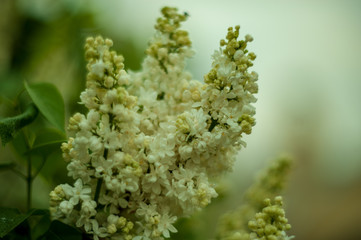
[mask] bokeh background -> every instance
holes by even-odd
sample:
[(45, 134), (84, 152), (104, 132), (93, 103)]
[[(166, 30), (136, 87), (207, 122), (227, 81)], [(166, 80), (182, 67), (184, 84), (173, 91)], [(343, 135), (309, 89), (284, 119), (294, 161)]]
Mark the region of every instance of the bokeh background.
[[(66, 106), (67, 118), (76, 111), (82, 110), (77, 104), (85, 79), (85, 64), (83, 56), (83, 44), (86, 37), (100, 34), (113, 39), (116, 50), (124, 55), (126, 68), (134, 71), (139, 70), (148, 41), (154, 32), (153, 26), (161, 8), (166, 5), (178, 7), (182, 11), (186, 11), (190, 16), (184, 27), (190, 34), (196, 54), (188, 63), (187, 67), (196, 79), (203, 81), (203, 75), (210, 70), (212, 52), (219, 47), (219, 39), (224, 38), (228, 26), (241, 25), (241, 35), (250, 34), (256, 39), (248, 47), (258, 55), (253, 68), (260, 75), (256, 118), (257, 124), (252, 134), (244, 138), (248, 146), (239, 153), (234, 172), (225, 176), (223, 184), (227, 190), (225, 204), (217, 206), (217, 211), (209, 207), (208, 211), (219, 212), (234, 209), (239, 203), (243, 192), (251, 183), (258, 170), (263, 168), (270, 160), (284, 153), (293, 156), (295, 162), (284, 194), (288, 219), (293, 227), (291, 232), (298, 239), (356, 240), (361, 239), (361, 80), (361, 2), (356, 0), (282, 1), (247, 1), (235, 0), (219, 1), (113, 0), (0, 0), (0, 117), (10, 116), (11, 110), (7, 104), (7, 99), (13, 99), (21, 89), (23, 81), (34, 82), (51, 82), (58, 87), (64, 98)], [(46, 208), (48, 204), (48, 193), (57, 184), (69, 181), (66, 176), (65, 166), (58, 153), (46, 165), (40, 177), (35, 182), (33, 201), (35, 207)], [(25, 208), (25, 183), (10, 171), (0, 171), (0, 206)], [(0, 161), (19, 161), (11, 147), (0, 148)], [(206, 233), (212, 223), (208, 220), (196, 227)], [(211, 220), (215, 223), (217, 219), (216, 213)], [(205, 234), (202, 239), (209, 239)]]

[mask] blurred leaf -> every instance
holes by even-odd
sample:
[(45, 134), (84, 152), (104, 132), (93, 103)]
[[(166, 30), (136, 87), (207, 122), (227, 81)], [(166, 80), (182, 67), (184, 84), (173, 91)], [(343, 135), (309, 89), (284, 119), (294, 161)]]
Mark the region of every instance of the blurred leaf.
[(10, 163), (4, 163), (0, 164), (0, 171), (11, 169), (15, 167), (17, 165), (13, 162), (8, 162)]
[(2, 238), (0, 238), (0, 239), (5, 240), (29, 240), (29, 235), (30, 229), (29, 222), (27, 221), (23, 221), (22, 223), (17, 226), (10, 232)]
[(50, 155), (48, 157), (49, 160), (46, 161), (40, 173), (47, 181), (50, 186), (54, 186), (68, 182), (72, 181), (72, 179), (67, 175), (67, 171), (59, 171), (59, 169), (66, 169), (68, 163), (64, 160), (62, 154), (62, 152), (59, 148), (59, 151), (55, 151)]
[(34, 216), (40, 216), (49, 214), (49, 210), (47, 209), (32, 209), (28, 212), (31, 212), (31, 215)]
[(1, 95), (0, 96), (0, 104), (6, 104), (12, 106), (14, 105), (14, 102), (9, 98), (5, 96)]
[[(5, 240), (29, 240), (30, 232), (31, 232), (32, 239), (36, 239), (33, 234), (38, 234), (35, 236), (39, 237), (46, 232), (50, 225), (49, 210), (45, 209), (31, 209), (28, 213), (24, 214), (20, 214), (17, 209), (5, 208), (0, 208), (0, 231), (2, 231), (2, 228), (9, 224), (4, 224), (5, 219), (14, 223), (6, 232), (1, 234), (0, 238)], [(28, 222), (32, 222), (37, 219), (41, 220), (34, 222), (36, 225), (32, 230)], [(47, 223), (42, 219), (47, 219)], [(33, 220), (28, 220), (31, 218)], [(3, 238), (2, 237), (5, 234)]]
[(17, 132), (19, 130), (25, 126), (30, 124), (36, 117), (38, 113), (38, 108), (37, 110), (36, 106), (32, 103), (28, 105), (28, 106), (22, 114), (12, 117), (7, 118), (0, 120), (0, 136), (2, 141), (2, 145), (5, 146), (8, 142), (12, 140)]
[(24, 154), (27, 150), (28, 151), (27, 139), (23, 131), (20, 131), (19, 134), (17, 134), (11, 142), (10, 144), (12, 145), (14, 153), (17, 154), (18, 157), (24, 157), (23, 153)]
[(25, 87), (33, 101), (47, 120), (54, 125), (63, 132), (65, 132), (64, 127), (65, 116), (64, 103), (63, 99), (57, 88), (53, 84), (47, 83), (40, 83), (28, 85), (25, 81)]
[(33, 148), (40, 146), (45, 145), (49, 143), (54, 142), (65, 141), (66, 139), (64, 132), (62, 132), (56, 129), (52, 128), (42, 128), (39, 134), (38, 132), (33, 145)]
[(33, 146), (36, 136), (36, 134), (31, 130), (33, 129), (26, 128), (28, 129), (24, 129), (24, 134), (27, 140), (29, 146)]
[[(41, 239), (41, 237), (45, 235), (49, 228), (51, 223), (50, 216), (50, 214), (48, 210), (43, 210), (42, 214), (38, 214), (41, 215), (40, 219), (37, 221), (31, 232), (31, 237), (33, 240), (40, 239)], [(35, 213), (32, 215), (36, 215)]]
[[(32, 148), (26, 153), (32, 155), (32, 159), (33, 165), (36, 170), (35, 176), (40, 172), (48, 180), (52, 178), (54, 172), (58, 171), (56, 160), (57, 162), (60, 158), (54, 157), (59, 155), (61, 160), (62, 153), (60, 147), (62, 142), (66, 141), (66, 137), (64, 133), (56, 129), (49, 128), (45, 128), (37, 135)], [(44, 171), (44, 166), (46, 166), (46, 162), (48, 158), (52, 158), (51, 164), (47, 164), (48, 166)]]
[(2, 73), (0, 76), (0, 90), (1, 98), (10, 103), (11, 102), (13, 101), (15, 96), (23, 89), (23, 84), (22, 77), (20, 71), (8, 71), (10, 72)]
[(0, 207), (0, 238), (4, 237), (4, 236), (12, 230), (19, 225), (35, 212), (35, 209), (30, 210), (29, 212), (25, 214), (21, 214), (19, 210), (17, 209)]
[[(192, 240), (203, 239), (201, 234), (199, 234), (199, 230), (200, 224), (195, 224), (197, 219), (195, 221), (194, 217), (192, 218), (181, 218), (176, 222), (175, 226), (178, 231), (176, 234), (172, 234), (171, 237), (174, 240), (184, 240), (182, 239)], [(196, 226), (198, 227), (193, 227)]]
[(32, 149), (27, 153), (33, 154), (37, 154), (43, 157), (47, 157), (55, 151), (58, 150), (60, 151), (60, 143), (66, 141), (66, 137), (64, 133), (56, 129), (49, 128), (45, 128), (41, 130), (41, 132), (36, 136)]
[(82, 233), (76, 229), (59, 221), (56, 220), (51, 223), (50, 227), (45, 236), (40, 239), (44, 240), (46, 239), (57, 240), (82, 240)]

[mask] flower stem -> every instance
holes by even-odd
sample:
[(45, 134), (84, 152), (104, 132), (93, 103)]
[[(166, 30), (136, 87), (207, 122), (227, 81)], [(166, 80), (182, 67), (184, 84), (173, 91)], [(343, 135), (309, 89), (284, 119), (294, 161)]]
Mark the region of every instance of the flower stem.
[[(103, 178), (99, 178), (97, 182), (96, 190), (95, 193), (94, 197), (94, 201), (97, 202), (99, 197), (100, 192), (102, 183), (103, 183)], [(103, 155), (104, 159), (107, 159), (108, 151), (107, 147), (106, 149), (105, 147)]]
[(30, 154), (27, 158), (27, 179), (26, 177), (27, 185), (27, 211), (29, 211), (31, 207), (32, 191), (32, 176), (31, 171), (32, 167)]
[(101, 186), (103, 182), (103, 179), (101, 178), (99, 179), (98, 179), (97, 183), (96, 190), (94, 198), (94, 201), (97, 202), (100, 194)]

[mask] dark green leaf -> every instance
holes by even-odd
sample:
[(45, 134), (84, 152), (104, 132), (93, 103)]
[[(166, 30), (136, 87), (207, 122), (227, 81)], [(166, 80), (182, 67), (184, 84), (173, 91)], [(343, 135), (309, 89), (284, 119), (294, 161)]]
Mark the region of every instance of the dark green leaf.
[(35, 212), (35, 209), (31, 210), (27, 213), (25, 214), (21, 214), (18, 209), (0, 207), (0, 238), (4, 237), (4, 236), (24, 221)]
[(30, 210), (32, 214), (30, 215), (35, 216), (39, 216), (48, 215), (50, 214), (48, 209), (33, 209), (31, 210)]
[(2, 141), (2, 145), (4, 146), (10, 141), (11, 141), (17, 132), (19, 130), (25, 126), (30, 124), (36, 117), (38, 113), (38, 108), (37, 110), (36, 106), (32, 103), (28, 105), (28, 106), (22, 114), (12, 117), (7, 118), (0, 120), (0, 136)]
[(28, 151), (28, 139), (25, 135), (24, 131), (20, 131), (19, 134), (17, 134), (11, 142), (10, 144), (12, 145), (14, 152), (19, 157), (24, 157), (24, 155), (23, 154)]
[(50, 216), (50, 214), (48, 210), (43, 210), (43, 212), (38, 212), (34, 213), (33, 216), (37, 215), (36, 213), (39, 213), (39, 215), (41, 215), (39, 219), (36, 223), (34, 227), (32, 228), (31, 235), (32, 239), (35, 240), (40, 239), (45, 235), (49, 228), (51, 223)]
[(64, 133), (56, 129), (50, 128), (43, 128), (37, 135), (33, 145), (33, 149), (34, 148), (38, 146), (46, 145), (49, 143), (53, 142), (66, 141), (66, 137)]
[(13, 162), (8, 162), (10, 163), (4, 163), (0, 164), (0, 171), (4, 170), (8, 170), (13, 168), (17, 165)]
[(59, 221), (55, 220), (51, 224), (49, 229), (45, 236), (40, 239), (63, 240), (82, 240), (82, 233), (76, 229)]
[(64, 127), (64, 121), (65, 117), (64, 104), (63, 99), (57, 88), (53, 84), (47, 83), (40, 83), (28, 85), (25, 81), (25, 87), (29, 94), (31, 98), (44, 116), (47, 120), (63, 132), (65, 132)]
[[(58, 171), (57, 165), (56, 161), (60, 158), (61, 160), (62, 153), (60, 147), (62, 142), (65, 142), (66, 140), (65, 134), (56, 129), (43, 128), (41, 132), (37, 135), (32, 148), (24, 154), (31, 155), (32, 162), (34, 163), (33, 166), (36, 171), (34, 174), (34, 177), (41, 173), (47, 179), (51, 179), (54, 175), (54, 171)], [(46, 163), (49, 158), (53, 159), (50, 164)]]
[(42, 129), (40, 133), (38, 133), (36, 137), (32, 148), (28, 153), (32, 154), (36, 154), (46, 158), (47, 157), (55, 151), (60, 151), (60, 145), (61, 143), (66, 141), (66, 137), (64, 133), (56, 129), (47, 128), (43, 129)]
[(25, 220), (20, 224), (17, 226), (10, 232), (2, 238), (0, 238), (0, 239), (5, 240), (29, 240), (30, 227), (29, 223), (30, 222)]

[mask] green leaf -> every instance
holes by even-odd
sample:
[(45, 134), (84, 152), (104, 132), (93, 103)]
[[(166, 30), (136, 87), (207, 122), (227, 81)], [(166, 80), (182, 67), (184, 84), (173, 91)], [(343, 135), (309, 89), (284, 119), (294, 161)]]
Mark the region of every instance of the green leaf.
[(7, 170), (14, 168), (16, 165), (14, 162), (10, 162), (6, 163), (1, 163), (0, 166), (0, 171)]
[(45, 236), (41, 239), (63, 240), (82, 240), (82, 233), (76, 229), (59, 221), (55, 220), (51, 224), (49, 229)]
[(19, 115), (12, 117), (7, 118), (0, 120), (0, 136), (2, 141), (2, 145), (5, 146), (8, 142), (12, 140), (18, 131), (25, 126), (28, 125), (37, 117), (38, 111), (37, 107), (32, 103), (27, 106), (27, 107), (23, 113)]
[(48, 209), (31, 209), (30, 211), (32, 216), (38, 216), (49, 215), (50, 213)]
[(4, 237), (7, 234), (12, 230), (19, 225), (35, 212), (36, 210), (34, 209), (25, 214), (21, 214), (19, 210), (17, 209), (0, 207), (0, 238)]
[[(44, 210), (44, 212), (40, 213), (38, 212), (40, 216), (34, 227), (32, 228), (31, 232), (31, 236), (32, 240), (40, 239), (45, 235), (49, 228), (51, 223), (50, 216), (50, 214), (48, 210)], [(38, 214), (34, 213), (33, 216), (34, 216)]]
[(48, 128), (43, 128), (40, 133), (38, 133), (36, 137), (32, 148), (28, 153), (32, 154), (36, 154), (42, 156), (42, 157), (46, 157), (53, 153), (55, 151), (60, 151), (60, 145), (61, 143), (66, 141), (66, 137), (64, 133), (56, 129)]
[(24, 155), (24, 153), (28, 151), (28, 139), (25, 135), (24, 131), (20, 131), (19, 134), (17, 134), (11, 142), (10, 144), (12, 145), (13, 151), (17, 156), (18, 157), (20, 157), (20, 159), (23, 159)]
[(62, 132), (56, 129), (52, 128), (44, 128), (36, 134), (36, 137), (33, 146), (33, 148), (51, 143), (53, 142), (66, 141), (66, 135)]
[(57, 88), (53, 84), (47, 83), (40, 83), (28, 85), (25, 81), (25, 87), (31, 98), (44, 116), (47, 120), (63, 132), (65, 132), (64, 127), (65, 115), (64, 104), (63, 99)]
[(17, 226), (10, 232), (2, 238), (0, 238), (0, 239), (5, 240), (29, 240), (30, 227), (29, 223), (30, 222), (25, 220), (20, 224)]

